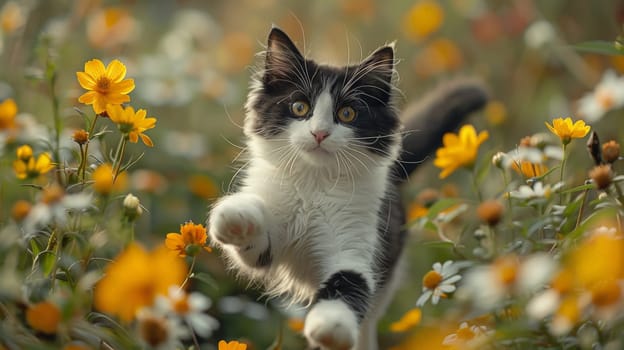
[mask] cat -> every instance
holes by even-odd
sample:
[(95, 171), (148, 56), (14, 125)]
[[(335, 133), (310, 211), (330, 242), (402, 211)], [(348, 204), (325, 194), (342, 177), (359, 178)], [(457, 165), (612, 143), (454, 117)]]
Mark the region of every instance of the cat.
[(207, 223), (211, 241), (220, 248), (233, 269), (264, 288), (268, 296), (286, 296), (294, 302), (308, 306), (303, 332), (311, 348), (332, 350), (377, 350), (377, 322), (389, 303), (400, 277), (397, 271), (406, 235), (405, 218), (398, 187), (425, 158), (440, 145), (443, 133), (455, 129), (467, 114), (483, 106), (488, 96), (480, 84), (468, 80), (456, 82), (436, 90), (415, 107), (408, 108), (410, 117), (404, 130), (394, 103), (396, 70), (393, 45), (386, 45), (376, 50), (359, 64), (342, 67), (322, 65), (304, 57), (286, 33), (275, 27), (270, 30), (263, 66), (253, 77), (246, 105), (244, 128), (249, 157), (239, 189), (218, 200), (211, 209)]

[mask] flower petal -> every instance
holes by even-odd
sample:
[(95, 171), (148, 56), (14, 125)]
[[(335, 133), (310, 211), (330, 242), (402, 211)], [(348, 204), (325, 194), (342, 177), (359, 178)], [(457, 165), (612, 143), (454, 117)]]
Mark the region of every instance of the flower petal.
[(77, 72), (76, 75), (77, 75), (77, 79), (82, 88), (89, 90), (93, 90), (96, 84), (96, 82), (91, 75), (88, 74), (83, 72)]
[(106, 76), (114, 83), (118, 83), (122, 81), (126, 74), (126, 69), (125, 65), (121, 62), (119, 60), (115, 59), (116, 60), (111, 61), (106, 68)]

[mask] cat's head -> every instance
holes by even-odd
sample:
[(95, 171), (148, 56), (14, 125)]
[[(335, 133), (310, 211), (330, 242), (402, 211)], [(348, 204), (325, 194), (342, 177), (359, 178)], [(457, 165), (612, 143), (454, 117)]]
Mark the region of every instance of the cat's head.
[(274, 27), (269, 34), (267, 49), (264, 56), (264, 66), (254, 78), (246, 106), (247, 112), (245, 131), (248, 137), (258, 142), (263, 149), (261, 155), (273, 163), (300, 162), (321, 167), (340, 167), (341, 163), (348, 166), (368, 166), (380, 159), (394, 160), (398, 151), (400, 140), (397, 133), (400, 123), (392, 103), (393, 96), (394, 50), (392, 46), (381, 47), (357, 65), (338, 67), (319, 64), (304, 57), (286, 34)]

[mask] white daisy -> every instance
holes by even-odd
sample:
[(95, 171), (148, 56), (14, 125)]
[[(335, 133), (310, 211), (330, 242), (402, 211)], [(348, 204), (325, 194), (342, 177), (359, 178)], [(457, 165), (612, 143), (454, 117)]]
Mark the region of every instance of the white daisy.
[(199, 293), (195, 292), (188, 294), (176, 286), (169, 287), (168, 296), (159, 296), (156, 302), (159, 309), (171, 314), (175, 314), (182, 318), (197, 334), (203, 337), (209, 337), (215, 329), (219, 327), (218, 321), (204, 312), (211, 307), (211, 300), (207, 297)]
[(443, 265), (438, 262), (433, 264), (433, 270), (429, 271), (423, 278), (423, 294), (418, 299), (416, 305), (422, 307), (430, 297), (433, 305), (437, 304), (442, 296), (442, 298), (447, 297), (447, 293), (453, 293), (456, 289), (455, 283), (459, 281), (463, 276), (457, 274), (459, 267), (453, 264), (453, 261), (446, 261)]
[(594, 91), (585, 95), (578, 102), (578, 114), (589, 122), (594, 122), (599, 120), (609, 111), (624, 106), (624, 77), (618, 77), (615, 72), (611, 70), (607, 70), (604, 74), (601, 81), (595, 87)]
[(554, 263), (548, 254), (537, 253), (522, 259), (515, 255), (501, 256), (488, 265), (475, 267), (468, 272), (458, 296), (473, 302), (478, 309), (489, 310), (498, 306), (506, 298), (511, 295), (527, 295), (533, 293), (547, 284), (554, 270)]
[(79, 211), (87, 209), (91, 206), (92, 198), (90, 194), (82, 192), (74, 194), (66, 194), (62, 188), (58, 185), (54, 185), (43, 189), (38, 203), (33, 206), (28, 215), (24, 220), (23, 228), (27, 235), (33, 234), (36, 230), (52, 223), (63, 226), (67, 223), (68, 211)]
[(467, 322), (462, 322), (456, 332), (446, 336), (441, 345), (450, 346), (457, 346), (463, 349), (475, 349), (480, 348), (487, 342), (488, 336), (494, 333), (494, 331), (483, 325), (471, 325), (469, 326)]
[(140, 340), (147, 348), (157, 350), (168, 350), (177, 349), (181, 347), (180, 339), (189, 337), (188, 332), (181, 322), (179, 318), (164, 315), (157, 311), (150, 308), (143, 308), (137, 312), (136, 331)]
[(533, 184), (533, 186), (525, 185), (520, 186), (517, 191), (511, 191), (509, 195), (513, 198), (522, 199), (527, 199), (544, 198), (548, 199), (554, 191), (558, 190), (562, 185), (562, 183), (558, 183), (552, 186), (548, 184), (544, 185), (541, 181), (538, 181)]

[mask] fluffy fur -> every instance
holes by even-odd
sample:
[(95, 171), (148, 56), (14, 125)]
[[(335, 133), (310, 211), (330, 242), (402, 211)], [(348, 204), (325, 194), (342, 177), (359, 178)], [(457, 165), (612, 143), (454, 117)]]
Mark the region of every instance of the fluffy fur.
[[(318, 64), (303, 57), (285, 33), (274, 27), (269, 35), (264, 68), (254, 78), (246, 106), (245, 134), (250, 155), (244, 177), (237, 192), (225, 196), (212, 208), (208, 222), (210, 236), (222, 249), (231, 266), (252, 281), (262, 285), (268, 296), (287, 296), (295, 303), (305, 303), (310, 309), (305, 322), (304, 333), (311, 346), (323, 349), (376, 349), (376, 326), (378, 317), (383, 314), (396, 284), (396, 267), (399, 260), (405, 235), (403, 209), (398, 198), (398, 185), (437, 144), (437, 139), (424, 145), (402, 148), (402, 142), (419, 142), (411, 133), (401, 133), (399, 119), (393, 106), (394, 49), (391, 45), (380, 48), (358, 65), (338, 68)], [(463, 91), (477, 93), (445, 111), (444, 115), (434, 114), (426, 118), (440, 117), (439, 123), (431, 133), (437, 135), (456, 126), (461, 119), (461, 115), (481, 106), (485, 100), (484, 90), (471, 83), (463, 83), (443, 93), (447, 96)], [(424, 134), (430, 129), (425, 123)]]

